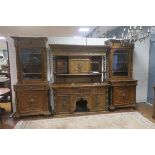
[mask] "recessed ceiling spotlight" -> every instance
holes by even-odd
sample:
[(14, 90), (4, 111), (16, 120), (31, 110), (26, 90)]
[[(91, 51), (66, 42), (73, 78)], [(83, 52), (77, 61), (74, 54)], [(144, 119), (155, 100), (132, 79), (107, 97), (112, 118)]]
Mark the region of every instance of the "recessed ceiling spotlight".
[(79, 32), (87, 32), (91, 29), (89, 28), (81, 28), (80, 27)]
[(6, 38), (2, 36), (0, 36), (0, 40), (6, 40)]

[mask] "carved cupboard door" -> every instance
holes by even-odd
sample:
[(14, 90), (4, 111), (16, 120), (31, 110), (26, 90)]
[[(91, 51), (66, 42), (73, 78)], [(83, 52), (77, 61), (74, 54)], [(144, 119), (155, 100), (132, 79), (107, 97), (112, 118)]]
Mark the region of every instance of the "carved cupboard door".
[(55, 110), (56, 114), (70, 113), (70, 104), (71, 100), (70, 102), (71, 98), (70, 95), (56, 95), (55, 100), (57, 101), (55, 102), (56, 112)]
[(127, 86), (129, 87), (113, 87), (113, 104), (116, 105), (124, 105), (133, 104), (134, 100), (133, 102), (134, 98), (134, 90), (132, 86)]
[(45, 110), (46, 112), (48, 108), (47, 100), (48, 96), (46, 95), (48, 94), (47, 91), (21, 91), (23, 92), (18, 92), (17, 95), (18, 103), (18, 107), (19, 113), (29, 113), (34, 112), (32, 113), (43, 111)]
[(93, 102), (92, 109), (94, 111), (101, 111), (105, 110), (106, 100), (105, 94), (101, 94), (97, 93), (99, 94), (92, 94), (92, 104)]

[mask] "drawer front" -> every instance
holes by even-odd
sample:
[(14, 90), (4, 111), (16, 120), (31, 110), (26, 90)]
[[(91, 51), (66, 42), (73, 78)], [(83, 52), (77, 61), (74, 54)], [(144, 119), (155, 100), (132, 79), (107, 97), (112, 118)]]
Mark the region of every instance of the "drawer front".
[(48, 95), (47, 91), (22, 91), (24, 92), (17, 93), (18, 109), (20, 113), (29, 112), (38, 112), (44, 110), (48, 110)]
[(113, 86), (122, 86), (135, 85), (137, 84), (137, 81), (133, 80), (134, 81), (112, 81), (111, 84)]
[(69, 89), (65, 88), (67, 89), (55, 89), (54, 92), (59, 95), (60, 94), (80, 94), (80, 89)]
[(23, 86), (23, 89), (26, 90), (44, 90), (48, 89), (48, 86), (44, 85), (44, 86), (39, 85), (41, 86), (35, 86), (37, 85), (33, 86), (34, 85), (30, 86)]
[(92, 93), (101, 93), (105, 94), (106, 92), (106, 88), (104, 87), (97, 87), (99, 88), (94, 88), (92, 89)]
[(15, 91), (19, 91), (28, 90), (32, 91), (30, 90), (48, 90), (49, 88), (49, 86), (47, 85), (20, 85), (22, 86), (17, 86), (15, 87)]
[(70, 88), (66, 89), (68, 88), (64, 89), (60, 88), (62, 89), (54, 89), (55, 94), (59, 95), (60, 94), (90, 94), (91, 90), (92, 89), (86, 88), (77, 88), (71, 89), (73, 88), (69, 89)]
[(112, 98), (113, 104), (116, 105), (124, 105), (133, 104), (135, 100), (135, 88), (131, 86), (127, 86), (129, 87), (113, 87)]
[(86, 88), (82, 88), (81, 87), (80, 92), (82, 95), (87, 95), (85, 94), (89, 95), (91, 90), (92, 89)]

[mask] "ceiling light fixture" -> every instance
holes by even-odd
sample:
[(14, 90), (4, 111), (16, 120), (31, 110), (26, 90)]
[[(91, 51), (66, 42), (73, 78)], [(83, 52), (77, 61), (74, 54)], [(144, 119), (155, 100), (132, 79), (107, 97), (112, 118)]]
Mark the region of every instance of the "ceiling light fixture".
[(6, 38), (2, 36), (0, 36), (0, 40), (6, 40)]
[(126, 42), (135, 43), (137, 41), (142, 41), (149, 37), (151, 34), (155, 34), (155, 26), (148, 26), (148, 29), (147, 27), (137, 26), (131, 26), (127, 28), (124, 28), (123, 33), (122, 31), (121, 39)]
[(91, 29), (89, 28), (81, 28), (80, 27), (79, 32), (87, 32)]

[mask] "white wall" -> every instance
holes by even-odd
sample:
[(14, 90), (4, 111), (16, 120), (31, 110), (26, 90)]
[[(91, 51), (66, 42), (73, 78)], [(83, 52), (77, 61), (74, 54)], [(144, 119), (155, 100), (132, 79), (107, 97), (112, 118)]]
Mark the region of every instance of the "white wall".
[(9, 52), (10, 67), (11, 81), (12, 96), (13, 111), (14, 112), (16, 111), (15, 100), (15, 93), (13, 88), (13, 84), (14, 86), (17, 82), (17, 74), (16, 59), (16, 54), (15, 50), (14, 43), (13, 39), (9, 37), (7, 37)]
[(48, 44), (67, 44), (82, 45), (104, 45), (104, 42), (107, 40), (109, 39), (101, 38), (86, 38), (88, 39), (84, 38), (80, 38), (68, 37), (48, 37)]
[(136, 94), (137, 92), (136, 97), (137, 102), (147, 102), (147, 96), (148, 82), (148, 78), (149, 62), (149, 54), (150, 42), (150, 38), (149, 38), (142, 42), (137, 42), (135, 45), (135, 47), (133, 57), (133, 78), (137, 80), (139, 80), (138, 81), (137, 89)]
[(66, 37), (48, 37), (48, 44), (70, 44), (81, 45), (85, 45), (85, 38), (80, 38)]
[[(7, 44), (5, 40), (0, 40), (0, 56), (3, 56), (3, 50), (7, 50)], [(1, 65), (3, 65), (7, 64), (7, 61), (5, 60), (1, 61), (0, 62), (0, 68), (1, 70)]]
[(7, 47), (6, 40), (0, 40), (0, 48), (1, 50), (5, 49), (6, 51)]

